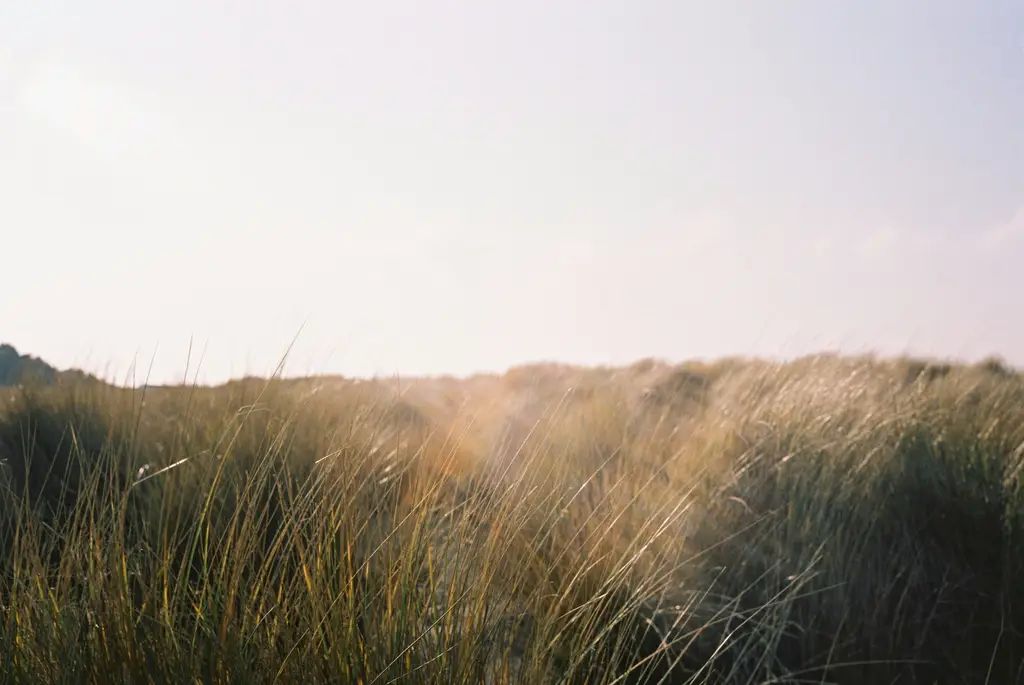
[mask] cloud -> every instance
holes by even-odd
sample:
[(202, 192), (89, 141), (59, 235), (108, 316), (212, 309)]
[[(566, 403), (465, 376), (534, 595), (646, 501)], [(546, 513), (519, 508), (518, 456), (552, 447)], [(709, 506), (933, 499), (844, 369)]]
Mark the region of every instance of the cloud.
[(82, 69), (51, 62), (38, 65), (31, 73), (20, 95), (20, 104), (26, 111), (100, 155), (125, 155), (137, 150), (140, 143), (150, 146), (155, 142), (167, 138), (171, 124), (156, 107), (148, 107), (131, 90), (97, 77)]
[(53, 144), (86, 159), (99, 170), (136, 191), (147, 190), (162, 193), (207, 187), (217, 176), (203, 140), (197, 137), (194, 112), (182, 107), (180, 101), (106, 77), (102, 72), (49, 59), (26, 71), (16, 97), (16, 105), (24, 116), (45, 127)]
[(6, 105), (17, 100), (17, 95), (20, 89), (20, 82), (24, 79), (25, 65), (17, 60), (15, 56), (0, 45), (0, 105)]
[(345, 145), (306, 121), (278, 114), (251, 111), (234, 103), (126, 82), (105, 70), (48, 59), (28, 71), (15, 101), (22, 119), (27, 117), (37, 129), (43, 125), (46, 140), (65, 157), (82, 158), (105, 178), (116, 183), (119, 196), (141, 198), (152, 207), (160, 207), (161, 222), (182, 226), (216, 223), (249, 231), (255, 226), (336, 225), (341, 215), (349, 224), (378, 222), (391, 205), (381, 191), (372, 211), (364, 209), (369, 192), (360, 192), (361, 205), (345, 208), (343, 192), (361, 182), (358, 165), (342, 154)]
[(933, 231), (920, 230), (892, 224), (885, 224), (872, 231), (854, 244), (854, 248), (863, 258), (874, 261), (892, 258), (896, 256), (923, 255), (940, 255), (958, 246), (962, 240), (956, 236)]
[(833, 255), (837, 247), (837, 241), (834, 236), (822, 233), (806, 241), (805, 245), (810, 254), (816, 258), (825, 258)]
[(0, 84), (3, 84), (10, 79), (14, 71), (14, 66), (12, 57), (0, 46)]
[(905, 231), (894, 226), (884, 226), (874, 230), (858, 243), (857, 250), (861, 255), (871, 259), (883, 258), (889, 256), (899, 248), (905, 241), (907, 236)]
[(986, 251), (991, 251), (996, 249), (1023, 236), (1024, 236), (1024, 207), (1020, 207), (1016, 212), (1009, 220), (994, 227), (983, 233), (981, 238), (982, 248)]

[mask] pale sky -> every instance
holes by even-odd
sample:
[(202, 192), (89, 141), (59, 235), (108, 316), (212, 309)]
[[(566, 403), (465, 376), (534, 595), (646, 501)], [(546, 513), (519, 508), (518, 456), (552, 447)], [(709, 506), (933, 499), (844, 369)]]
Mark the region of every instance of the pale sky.
[(182, 379), (190, 337), (205, 351), (201, 382), (270, 371), (298, 333), (288, 373), (392, 374), (465, 373), (539, 360), (620, 364), (648, 356), (682, 359), (740, 354), (788, 356), (827, 349), (977, 358), (995, 352), (1024, 365), (1024, 3), (1019, 0), (701, 0), (303, 1), (6, 0), (0, 8), (0, 339), (56, 364), (123, 376), (135, 358), (155, 383)]

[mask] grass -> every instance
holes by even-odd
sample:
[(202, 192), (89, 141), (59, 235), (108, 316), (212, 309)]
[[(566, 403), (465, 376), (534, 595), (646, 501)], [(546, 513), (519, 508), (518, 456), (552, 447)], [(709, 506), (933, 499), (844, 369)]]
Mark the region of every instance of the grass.
[(819, 355), (787, 364), (739, 360), (673, 367), (649, 359), (626, 369), (519, 368), (499, 377), (418, 380), (403, 384), (320, 379), (233, 382), (221, 387), (125, 390), (86, 381), (12, 391), (0, 408), (0, 675), (11, 683), (688, 683), (1024, 683), (1024, 378), (994, 360), (972, 367)]

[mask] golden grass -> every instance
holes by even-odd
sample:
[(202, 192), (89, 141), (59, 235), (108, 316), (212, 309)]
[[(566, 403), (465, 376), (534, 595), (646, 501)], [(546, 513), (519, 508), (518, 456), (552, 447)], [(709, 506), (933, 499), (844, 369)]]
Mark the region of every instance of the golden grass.
[(358, 382), (341, 379), (243, 380), (215, 388), (118, 389), (87, 382), (18, 391), (0, 409), (0, 642), (0, 673), (11, 683), (752, 683), (1024, 682), (1024, 501), (1024, 379), (998, 363), (941, 368), (916, 361), (818, 356), (783, 365), (754, 360), (675, 366), (648, 360), (620, 370), (539, 365), (464, 381)]

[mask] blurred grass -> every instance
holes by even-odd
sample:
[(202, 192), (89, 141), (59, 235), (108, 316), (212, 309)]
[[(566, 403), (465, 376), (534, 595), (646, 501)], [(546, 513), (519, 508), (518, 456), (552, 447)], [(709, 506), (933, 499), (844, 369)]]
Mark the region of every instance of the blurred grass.
[(246, 379), (215, 388), (177, 387), (124, 390), (85, 380), (13, 391), (0, 408), (0, 674), (10, 683), (799, 683), (1024, 683), (1024, 494), (1024, 378), (994, 359), (972, 367), (824, 355), (780, 365), (751, 359), (675, 366), (649, 359), (622, 370), (538, 365), (466, 380), (422, 379), (399, 384), (327, 378), (290, 381)]

